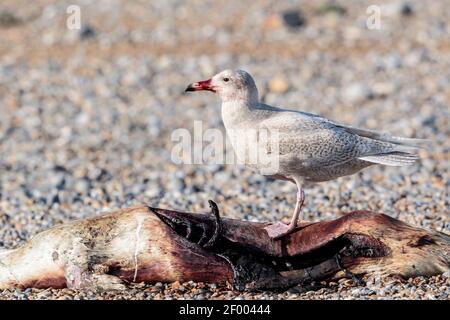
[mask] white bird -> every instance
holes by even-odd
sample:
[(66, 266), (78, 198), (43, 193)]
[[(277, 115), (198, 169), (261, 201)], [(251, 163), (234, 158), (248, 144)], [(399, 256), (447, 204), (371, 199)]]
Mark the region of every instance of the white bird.
[[(386, 133), (352, 127), (336, 123), (317, 115), (299, 111), (283, 109), (265, 104), (260, 102), (256, 85), (250, 74), (242, 70), (225, 70), (206, 80), (190, 84), (185, 91), (196, 91), (207, 90), (216, 93), (222, 99), (222, 118), (227, 133), (241, 129), (269, 130), (278, 133), (278, 150), (279, 167), (277, 173), (268, 175), (274, 178), (294, 182), (298, 189), (296, 206), (291, 221), (289, 225), (279, 222), (269, 225), (266, 230), (271, 238), (278, 239), (291, 232), (296, 228), (305, 197), (303, 187), (306, 183), (326, 181), (353, 174), (366, 167), (376, 164), (395, 166), (412, 165), (419, 158), (413, 152), (428, 140), (396, 137)], [(246, 150), (236, 149), (236, 136), (231, 141), (238, 158), (246, 155), (240, 154)], [(261, 169), (257, 165), (248, 165), (254, 169)]]

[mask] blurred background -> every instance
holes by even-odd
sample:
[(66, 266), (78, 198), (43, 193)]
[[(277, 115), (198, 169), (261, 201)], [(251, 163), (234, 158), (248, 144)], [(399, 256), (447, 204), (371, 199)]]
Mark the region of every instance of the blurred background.
[[(172, 0), (132, 1), (106, 0), (96, 1), (0, 0), (0, 247), (13, 247), (36, 233), (56, 224), (139, 203), (198, 212), (207, 211), (207, 198), (217, 201), (224, 216), (254, 220), (288, 220), (295, 202), (296, 188), (294, 184), (266, 179), (238, 166), (226, 165), (176, 165), (171, 160), (171, 132), (178, 128), (192, 129), (194, 120), (204, 120), (204, 128), (222, 128), (219, 99), (210, 93), (186, 95), (182, 92), (190, 82), (204, 79), (225, 68), (244, 68), (255, 77), (263, 102), (319, 114), (339, 122), (393, 133), (400, 136), (433, 139), (434, 149), (420, 152), (423, 159), (418, 165), (402, 168), (372, 167), (357, 175), (317, 185), (306, 191), (305, 213), (308, 220), (328, 219), (356, 209), (381, 211), (413, 224), (449, 232), (450, 60), (450, 20), (447, 1), (176, 1)], [(72, 14), (66, 11), (71, 4), (80, 7), (80, 29), (70, 29), (66, 26)], [(381, 13), (378, 25), (373, 18), (377, 9), (367, 9), (375, 4)]]

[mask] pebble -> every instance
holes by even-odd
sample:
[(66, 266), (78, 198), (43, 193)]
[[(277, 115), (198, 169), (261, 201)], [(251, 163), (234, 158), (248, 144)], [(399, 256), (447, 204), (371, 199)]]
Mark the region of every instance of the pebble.
[(287, 92), (289, 89), (289, 84), (288, 80), (284, 77), (280, 75), (273, 78), (269, 81), (269, 89), (271, 92), (281, 94)]
[(283, 22), (287, 27), (296, 29), (304, 25), (305, 24), (305, 20), (300, 10), (291, 9), (293, 10), (287, 10), (282, 13)]
[(94, 28), (92, 26), (88, 25), (83, 25), (80, 31), (80, 38), (83, 40), (85, 40), (93, 38), (96, 36), (96, 32)]
[(365, 100), (370, 98), (373, 94), (373, 93), (370, 88), (366, 85), (362, 83), (358, 82), (359, 83), (353, 83), (348, 86), (349, 87), (344, 88), (342, 95), (343, 100), (350, 103), (357, 103), (365, 101)]
[(22, 22), (20, 18), (17, 17), (14, 13), (7, 10), (1, 10), (0, 8), (0, 27), (12, 27), (18, 25)]
[(404, 2), (401, 7), (401, 14), (404, 16), (410, 16), (414, 14), (414, 11), (410, 3), (406, 2)]

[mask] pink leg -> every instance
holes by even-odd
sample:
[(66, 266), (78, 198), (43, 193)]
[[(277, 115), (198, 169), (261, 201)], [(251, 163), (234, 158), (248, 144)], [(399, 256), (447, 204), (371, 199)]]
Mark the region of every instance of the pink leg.
[(297, 195), (297, 200), (295, 209), (290, 223), (287, 225), (281, 222), (278, 222), (270, 225), (265, 228), (268, 233), (269, 237), (275, 240), (280, 238), (292, 232), (297, 226), (298, 219), (305, 199), (305, 195), (303, 190), (300, 186)]

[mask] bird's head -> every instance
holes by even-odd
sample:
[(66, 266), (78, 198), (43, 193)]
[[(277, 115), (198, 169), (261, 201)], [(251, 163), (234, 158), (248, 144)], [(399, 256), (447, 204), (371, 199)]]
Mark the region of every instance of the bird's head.
[(225, 102), (243, 100), (247, 102), (258, 102), (258, 91), (255, 83), (251, 75), (245, 71), (241, 70), (233, 70), (227, 69), (215, 75), (210, 79), (193, 83), (186, 88), (185, 92), (194, 91), (211, 91), (218, 94), (224, 103)]

